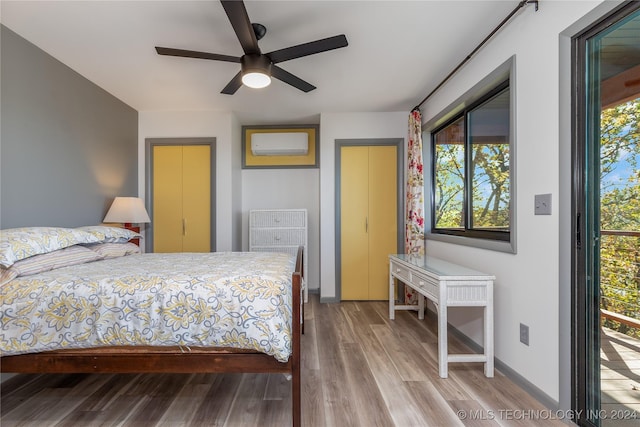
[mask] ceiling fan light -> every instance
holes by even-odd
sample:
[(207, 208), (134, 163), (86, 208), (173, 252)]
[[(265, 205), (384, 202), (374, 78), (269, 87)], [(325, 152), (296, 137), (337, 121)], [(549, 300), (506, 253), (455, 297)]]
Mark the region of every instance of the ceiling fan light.
[(271, 77), (263, 72), (255, 71), (251, 71), (243, 74), (242, 79), (243, 84), (248, 87), (257, 89), (267, 87), (271, 82)]
[(256, 54), (246, 54), (241, 59), (242, 83), (248, 87), (253, 88), (263, 88), (267, 86), (271, 83), (271, 61), (266, 55)]

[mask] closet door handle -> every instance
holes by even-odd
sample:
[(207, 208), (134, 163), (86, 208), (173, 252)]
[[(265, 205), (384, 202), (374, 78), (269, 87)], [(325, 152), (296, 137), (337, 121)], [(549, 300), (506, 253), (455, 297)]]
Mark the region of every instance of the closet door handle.
[(365, 232), (368, 233), (368, 217), (365, 217)]
[(186, 236), (186, 232), (187, 226), (186, 218), (183, 218), (182, 221), (182, 232), (183, 236)]

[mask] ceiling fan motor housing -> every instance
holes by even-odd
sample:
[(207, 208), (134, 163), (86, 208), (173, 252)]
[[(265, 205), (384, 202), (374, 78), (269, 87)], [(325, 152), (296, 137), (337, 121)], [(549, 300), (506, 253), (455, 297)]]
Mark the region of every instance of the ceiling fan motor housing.
[(242, 74), (254, 72), (265, 74), (271, 77), (271, 67), (272, 63), (270, 59), (265, 55), (261, 54), (248, 54), (241, 57), (241, 64)]
[(257, 89), (267, 87), (271, 82), (272, 62), (268, 56), (261, 54), (246, 54), (241, 59), (241, 79), (243, 84), (249, 87)]

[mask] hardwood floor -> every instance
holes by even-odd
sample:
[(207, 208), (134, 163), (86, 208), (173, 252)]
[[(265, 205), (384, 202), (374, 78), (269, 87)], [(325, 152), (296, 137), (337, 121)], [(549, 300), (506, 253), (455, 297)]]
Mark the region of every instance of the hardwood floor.
[[(337, 304), (320, 304), (317, 295), (311, 295), (305, 310), (305, 332), (302, 343), (302, 413), (304, 426), (399, 426), (540, 426), (566, 425), (559, 421), (539, 421), (534, 414), (546, 411), (542, 405), (496, 370), (496, 378), (485, 378), (481, 363), (450, 364), (448, 379), (439, 379), (437, 365), (437, 325), (433, 317), (418, 321), (415, 313), (397, 312), (395, 321), (388, 320), (388, 305), (384, 302), (348, 302)], [(284, 375), (248, 374), (150, 374), (30, 375), (24, 374), (13, 377), (1, 385), (0, 423), (3, 427), (20, 426), (284, 426), (291, 424), (290, 386)], [(454, 337), (450, 337), (450, 352), (467, 351)]]

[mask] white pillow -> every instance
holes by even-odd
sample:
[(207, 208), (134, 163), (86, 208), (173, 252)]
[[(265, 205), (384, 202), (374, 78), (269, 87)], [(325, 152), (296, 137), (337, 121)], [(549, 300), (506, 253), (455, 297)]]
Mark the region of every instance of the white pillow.
[(85, 246), (98, 254), (105, 259), (120, 257), (135, 254), (141, 253), (140, 247), (133, 243), (100, 243), (96, 244), (93, 244)]
[(103, 259), (101, 255), (83, 246), (76, 245), (48, 253), (37, 255), (16, 262), (6, 271), (14, 271), (19, 276), (24, 276), (31, 275), (51, 270), (68, 266), (86, 263)]
[(0, 266), (0, 286), (4, 285), (18, 276), (17, 272), (11, 269), (12, 268), (6, 269)]
[(78, 230), (84, 231), (92, 234), (102, 243), (124, 243), (136, 238), (142, 238), (142, 235), (134, 231), (119, 227), (103, 226), (98, 225), (94, 226), (86, 226), (75, 228)]

